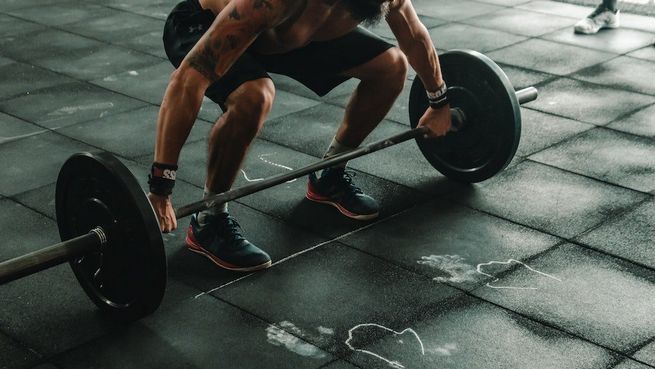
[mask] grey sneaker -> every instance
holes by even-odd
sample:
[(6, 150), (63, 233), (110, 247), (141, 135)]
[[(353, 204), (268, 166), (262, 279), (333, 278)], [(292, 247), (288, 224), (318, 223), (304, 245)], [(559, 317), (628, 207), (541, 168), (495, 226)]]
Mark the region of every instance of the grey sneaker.
[(574, 29), (576, 33), (587, 34), (594, 34), (604, 28), (618, 28), (620, 25), (619, 17), (620, 13), (619, 9), (615, 12), (606, 8), (601, 4), (588, 16), (575, 24)]

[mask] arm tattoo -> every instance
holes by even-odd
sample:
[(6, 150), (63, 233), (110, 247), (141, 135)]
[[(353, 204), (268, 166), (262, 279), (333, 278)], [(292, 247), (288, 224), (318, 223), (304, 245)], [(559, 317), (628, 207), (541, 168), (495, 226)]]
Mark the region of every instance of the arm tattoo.
[(237, 48), (239, 45), (239, 40), (237, 36), (233, 35), (227, 35), (226, 37), (229, 48), (233, 50)]
[(235, 20), (240, 20), (241, 18), (241, 17), (236, 8), (236, 6), (233, 11), (229, 14), (229, 18)]
[(189, 56), (189, 65), (203, 75), (204, 77), (213, 82), (217, 81), (220, 77), (215, 71), (219, 58), (218, 52), (221, 44), (221, 40), (216, 40), (213, 44), (209, 42), (200, 50), (197, 53), (192, 50)]
[(272, 10), (273, 8), (272, 4), (271, 4), (270, 0), (255, 0), (254, 3), (254, 8), (257, 9), (261, 9), (262, 7), (266, 7), (267, 9)]

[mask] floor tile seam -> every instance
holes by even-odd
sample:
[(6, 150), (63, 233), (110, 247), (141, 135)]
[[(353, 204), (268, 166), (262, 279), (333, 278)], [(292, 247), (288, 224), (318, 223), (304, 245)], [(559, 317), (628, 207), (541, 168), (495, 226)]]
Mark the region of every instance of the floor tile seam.
[[(655, 102), (655, 90), (651, 93), (623, 87), (617, 87), (610, 84), (606, 84), (599, 82), (591, 81), (579, 78), (574, 75), (586, 69), (588, 69), (601, 66), (601, 65), (625, 56), (626, 55), (622, 54), (598, 64), (591, 65), (565, 75), (561, 75), (561, 77), (575, 81), (593, 85), (599, 87), (616, 91), (625, 92), (641, 95), (653, 98), (651, 104)], [(655, 62), (653, 62), (653, 66), (655, 69)], [(633, 59), (641, 60), (637, 58), (633, 58)]]
[[(528, 160), (530, 156), (535, 155), (548, 150), (554, 147), (570, 140), (576, 139), (582, 135), (594, 129), (599, 128), (599, 126), (591, 125), (591, 127), (588, 127), (582, 131), (575, 133), (570, 136), (565, 137), (542, 148), (532, 152), (532, 153), (524, 155), (523, 158), (524, 160)], [(532, 110), (535, 111), (537, 110)]]
[[(27, 64), (54, 74), (71, 79), (71, 81), (51, 86), (41, 88), (31, 91), (32, 95), (39, 93), (45, 90), (69, 85), (80, 84), (86, 84), (92, 87), (94, 87), (109, 93), (125, 97), (129, 99), (143, 103), (144, 105), (139, 106), (138, 108), (142, 108), (146, 106), (160, 106), (138, 97), (132, 96), (120, 91), (113, 90), (95, 83), (78, 78), (59, 72), (55, 71), (35, 65)], [(35, 124), (34, 122), (15, 116), (20, 119)], [(0, 99), (3, 103), (11, 99)], [(22, 97), (21, 93), (13, 98)], [(124, 111), (128, 112), (136, 109), (137, 108), (131, 109)], [(0, 110), (2, 113), (9, 114), (7, 112)], [(80, 122), (87, 122), (93, 119), (91, 119)], [(207, 121), (202, 119), (200, 120)]]
[[(637, 345), (632, 349), (630, 357), (631, 356), (636, 356), (637, 353), (643, 349), (654, 343), (655, 343), (655, 336), (651, 338), (638, 345)], [(653, 365), (654, 366), (655, 368), (655, 365)]]
[[(269, 269), (285, 263), (303, 255), (328, 245), (337, 244), (345, 247), (348, 246), (339, 241), (353, 235), (401, 215), (419, 206), (419, 204), (415, 204), (410, 207), (402, 210), (389, 216), (372, 222), (355, 229), (334, 237), (327, 238), (322, 235), (319, 236), (324, 239), (324, 240), (314, 245), (273, 262)], [(231, 285), (237, 283), (254, 275), (258, 272), (252, 272), (240, 277), (203, 292), (193, 297), (195, 299), (204, 295), (212, 295), (213, 293)], [(307, 231), (306, 227), (293, 226)], [(363, 253), (360, 249), (356, 251)]]
[[(84, 38), (106, 45), (108, 45), (135, 52), (160, 59), (163, 61), (168, 60), (158, 55), (155, 55), (145, 51), (130, 47), (126, 45), (118, 44), (109, 41), (98, 39), (92, 36), (81, 34), (65, 28), (65, 26), (68, 26), (83, 22), (85, 21), (75, 22), (62, 25), (47, 25), (25, 18), (16, 15), (6, 14), (6, 15), (19, 20), (46, 27), (46, 29), (52, 29)], [(24, 36), (28, 36), (45, 31), (43, 30), (36, 30), (30, 32)], [(61, 52), (50, 55), (51, 56), (57, 56), (66, 54), (67, 50), (62, 50)], [(99, 47), (103, 45), (90, 46), (92, 47)], [(28, 60), (21, 60), (28, 64)], [(15, 59), (12, 56), (11, 59)], [(59, 72), (51, 71), (57, 73)]]
[[(509, 30), (498, 28), (494, 28), (486, 26), (482, 26), (476, 25), (472, 23), (462, 23), (470, 26), (474, 26), (478, 28), (482, 28), (507, 33), (515, 36), (526, 37), (526, 39), (516, 42), (509, 46), (515, 45), (519, 43), (528, 41), (532, 39), (538, 38), (545, 35), (561, 31), (568, 28), (572, 28), (573, 24), (565, 26), (534, 35), (529, 35), (516, 32)], [(541, 16), (543, 14), (532, 10), (513, 8), (509, 9), (515, 9)], [(467, 20), (471, 20), (473, 18), (468, 18)], [(569, 18), (567, 17), (560, 17), (563, 18)], [(497, 48), (492, 51), (498, 50)], [(557, 17), (561, 16), (553, 15)]]
[[(431, 197), (436, 195), (434, 193), (426, 192), (422, 190), (417, 188), (411, 187), (405, 184), (399, 183), (393, 180), (382, 177), (364, 170), (350, 168), (356, 171), (376, 179), (389, 183), (418, 194), (421, 196)], [(323, 159), (305, 151), (298, 150), (292, 147), (285, 144), (274, 141), (266, 138), (258, 137), (258, 139), (266, 142), (274, 144), (293, 151), (301, 153), (305, 155), (310, 156), (317, 159), (321, 160)], [(405, 128), (408, 127), (404, 124), (393, 121), (389, 121), (395, 124), (399, 125)], [(355, 160), (359, 158), (355, 158), (351, 160)], [(441, 173), (439, 176), (443, 176)], [(401, 144), (406, 142), (402, 142)]]
[[(639, 190), (632, 188), (619, 184), (596, 178), (591, 175), (577, 172), (569, 169), (559, 167), (559, 166), (545, 162), (539, 161), (535, 159), (528, 157), (527, 160), (537, 164), (543, 165), (555, 169), (560, 170), (567, 173), (586, 178), (602, 184), (607, 185), (629, 191), (640, 195), (644, 195), (647, 197), (653, 197), (652, 191), (655, 190), (655, 188), (651, 190), (647, 191)], [(565, 140), (561, 142), (565, 142), (569, 140)]]
[[(256, 318), (269, 325), (273, 325), (289, 334), (302, 340), (303, 341), (328, 353), (339, 360), (342, 360), (359, 367), (349, 360), (352, 356), (352, 353), (345, 349), (342, 356), (338, 349), (333, 351), (328, 347), (322, 347), (317, 344), (313, 343), (306, 339), (282, 328), (276, 323), (270, 322), (264, 317), (232, 302), (227, 299), (210, 293), (209, 296), (221, 302), (229, 305), (243, 312)], [(367, 347), (381, 341), (387, 337), (391, 336), (394, 333), (387, 333), (376, 339), (367, 338), (364, 346)], [(458, 299), (462, 295), (454, 294), (440, 301), (442, 303), (449, 303)], [(396, 322), (398, 320), (391, 316), (390, 321)], [(411, 273), (423, 279), (423, 275)], [(485, 301), (484, 300), (475, 296), (471, 296), (471, 297)], [(418, 312), (417, 315), (421, 316), (423, 312)], [(382, 261), (386, 264), (381, 258), (375, 258)], [(459, 290), (458, 288), (454, 288), (452, 289)], [(340, 342), (335, 340), (334, 343)]]
[[(129, 14), (143, 17), (159, 21), (161, 21), (165, 22), (167, 20), (161, 18), (152, 16), (147, 14), (138, 13), (133, 11), (116, 6), (112, 3), (104, 4), (93, 3), (109, 9), (118, 11)], [(171, 5), (169, 12), (173, 10), (174, 4), (172, 7)]]
[(555, 323), (552, 323), (546, 320), (542, 320), (536, 317), (533, 317), (527, 314), (516, 311), (511, 308), (505, 306), (500, 303), (485, 299), (481, 297), (465, 291), (466, 294), (504, 310), (514, 314), (534, 323), (541, 325), (562, 333), (573, 338), (601, 348), (614, 355), (618, 359), (615, 365), (626, 359), (630, 359), (651, 368), (655, 368), (655, 366), (632, 357), (618, 349), (613, 348), (597, 342), (580, 334), (570, 331), (564, 327), (560, 326)]
[[(531, 230), (539, 232), (543, 234), (565, 240), (566, 242), (598, 253), (608, 257), (617, 259), (655, 273), (655, 267), (644, 264), (638, 262), (616, 254), (611, 253), (607, 251), (598, 249), (590, 245), (581, 242), (575, 239), (587, 231), (587, 229), (571, 237), (565, 237), (546, 230), (537, 228), (528, 224), (524, 224), (501, 215), (493, 213), (484, 209), (478, 208), (457, 200), (454, 200), (460, 205), (466, 208), (478, 211), (483, 213), (520, 226), (525, 227)], [(607, 222), (625, 214), (627, 212), (619, 212), (614, 216), (604, 219), (601, 223)]]
[[(532, 0), (525, 3), (519, 4), (514, 7), (520, 10), (529, 10), (538, 13), (548, 15), (553, 15), (566, 18), (577, 19), (581, 19), (581, 18), (568, 15), (559, 14), (551, 13), (543, 11), (536, 9), (528, 9), (520, 7), (523, 6), (536, 1)], [(589, 12), (593, 11), (594, 8), (591, 6), (585, 6), (577, 4), (568, 3), (560, 1), (554, 0), (554, 2), (564, 4), (575, 5), (589, 9)], [(655, 19), (655, 17), (632, 12), (627, 12), (622, 9), (621, 12), (623, 14), (627, 14), (653, 18)], [(625, 28), (649, 33), (649, 31), (641, 28), (624, 26), (623, 23), (620, 28)]]
[[(637, 50), (641, 49), (649, 45), (648, 43), (639, 47), (622, 52), (611, 51), (595, 48), (589, 47), (584, 45), (562, 42), (564, 41), (555, 40), (546, 38), (546, 36), (553, 34), (562, 30), (564, 28), (551, 32), (536, 37), (534, 37), (543, 41), (554, 43), (564, 46), (583, 49), (589, 51), (594, 51), (598, 53), (608, 54), (612, 54), (614, 56), (618, 56), (633, 52)], [(646, 33), (652, 33), (645, 31), (640, 31)]]
[[(34, 125), (43, 130), (43, 131), (35, 134), (10, 140), (6, 142), (0, 143), (0, 148), (2, 145), (25, 140), (35, 136), (51, 133), (91, 146), (103, 151), (109, 151), (79, 140), (65, 134), (59, 131), (83, 124), (89, 123), (100, 118), (93, 118), (81, 121), (73, 124), (55, 128), (52, 128), (44, 126), (40, 123), (27, 119), (11, 113), (0, 110), (0, 112), (9, 116)], [(129, 113), (147, 107), (144, 105), (136, 107), (106, 116), (107, 117), (117, 114)], [(134, 161), (135, 160), (125, 157), (124, 158)], [(194, 143), (200, 140), (193, 140)]]
[(290, 330), (284, 329), (286, 328), (280, 326), (278, 323), (269, 321), (264, 317), (224, 298), (217, 296), (213, 294), (208, 294), (209, 297), (221, 303), (228, 305), (233, 308), (269, 326), (273, 326), (298, 339), (305, 343), (317, 348), (333, 357), (338, 360), (343, 359), (342, 357), (335, 352), (333, 352), (327, 348), (322, 347), (314, 343)]
[[(524, 155), (522, 159), (529, 160), (540, 164), (549, 165), (547, 164), (530, 158), (531, 156), (536, 155), (556, 147), (567, 142), (575, 140), (584, 135), (595, 129), (604, 129), (615, 132), (623, 134), (627, 134), (635, 137), (639, 139), (648, 138), (646, 137), (637, 135), (615, 129), (604, 126), (595, 125), (587, 123), (581, 122), (580, 123), (588, 124), (592, 126), (583, 130), (572, 135), (566, 137), (549, 145), (544, 147), (529, 154)], [(529, 108), (525, 108), (530, 110), (539, 112), (541, 111)], [(566, 118), (564, 117), (560, 117), (552, 114), (548, 114), (560, 118)], [(562, 169), (558, 167), (554, 167), (558, 169)], [(570, 172), (576, 174), (580, 173)], [(599, 179), (593, 178), (591, 178), (597, 180)], [(564, 169), (563, 170), (568, 171)]]
[[(592, 130), (598, 129), (608, 131), (622, 135), (629, 136), (637, 140), (648, 140), (652, 138), (650, 137), (641, 135), (630, 132), (624, 131), (610, 126), (608, 125), (619, 121), (622, 119), (618, 119), (611, 122), (606, 125), (594, 125), (580, 132), (576, 133), (550, 145), (542, 149), (525, 156), (526, 160), (530, 156), (540, 153), (572, 139), (575, 139), (584, 134), (588, 133)], [(648, 105), (648, 106), (637, 109), (635, 111), (631, 112), (622, 118), (624, 119), (633, 114), (654, 105)]]
[[(583, 120), (580, 118), (578, 118), (567, 116), (550, 111), (544, 110), (538, 106), (531, 105), (533, 106), (528, 106), (522, 105), (522, 108), (529, 109), (541, 113), (550, 115), (554, 117), (577, 121), (577, 122), (582, 123), (596, 127), (603, 127), (615, 121), (616, 119), (609, 122), (603, 123), (597, 123), (589, 121)], [(640, 108), (636, 110), (638, 110), (644, 107), (651, 105), (650, 103)], [(563, 79), (566, 77), (561, 77), (557, 79)], [(555, 80), (549, 81), (554, 82)], [(625, 115), (620, 115), (623, 116)]]
[(498, 61), (497, 64), (502, 68), (506, 66), (512, 68), (517, 69), (523, 72), (538, 74), (543, 74), (548, 76), (546, 78), (533, 84), (534, 86), (546, 84), (550, 80), (561, 78), (561, 76), (547, 72), (535, 69), (529, 67), (512, 64), (511, 63)]
[(27, 343), (5, 330), (1, 330), (0, 332), (4, 337), (10, 341), (10, 344), (12, 344), (19, 349), (27, 351), (35, 356), (34, 361), (30, 367), (38, 366), (47, 361), (46, 355), (38, 351), (34, 348), (30, 347)]
[[(64, 369), (71, 368), (68, 366), (64, 366), (60, 364), (59, 360), (71, 353), (79, 349), (83, 349), (98, 342), (100, 342), (104, 339), (122, 330), (129, 329), (129, 327), (140, 324), (140, 321), (135, 322), (127, 323), (116, 328), (111, 328), (102, 332), (102, 334), (95, 336), (80, 343), (75, 346), (67, 348), (61, 351), (45, 357), (45, 362), (52, 364), (59, 369)], [(153, 314), (157, 314), (156, 310)]]
[(351, 365), (356, 368), (363, 369), (365, 369), (345, 359), (338, 359), (338, 358), (321, 366), (317, 369), (329, 369), (331, 365), (335, 364), (339, 362), (345, 362)]
[[(598, 224), (593, 226), (577, 235), (571, 238), (571, 239), (581, 243), (580, 239), (590, 233), (603, 226), (619, 219), (640, 207), (645, 204), (651, 201), (655, 198), (655, 195), (651, 194), (653, 196), (647, 196), (643, 199), (632, 204), (621, 211), (615, 216), (605, 219)], [(594, 246), (588, 245), (590, 247)]]
[[(340, 244), (382, 261), (386, 264), (390, 264), (421, 278), (427, 278), (428, 281), (434, 283), (434, 276), (429, 275), (418, 270), (413, 269), (402, 263), (391, 259), (387, 259), (382, 256), (374, 254), (365, 250), (360, 249), (355, 246), (346, 243), (340, 242)], [(524, 258), (518, 259), (520, 261), (527, 264), (538, 258), (551, 252), (555, 249), (569, 242), (561, 237), (557, 237), (557, 242), (545, 249)], [(457, 284), (450, 282), (438, 282), (438, 283), (449, 286), (462, 292), (472, 292), (484, 288), (489, 283), (490, 277), (484, 277), (486, 278), (479, 283), (484, 283), (476, 286), (471, 289), (468, 289), (461, 287)], [(519, 269), (519, 265), (509, 266), (508, 269), (493, 276), (499, 279), (503, 278)]]
[[(474, 292), (483, 288), (484, 284), (470, 290), (460, 287), (452, 283), (437, 282), (454, 289), (476, 300), (487, 303), (521, 317), (532, 322), (563, 333), (574, 338), (602, 348), (615, 354), (623, 358), (633, 358), (615, 349), (596, 342), (583, 336), (577, 334), (557, 325), (551, 323), (514, 310), (501, 304), (477, 295)], [(405, 271), (429, 282), (434, 283), (433, 278), (429, 276), (411, 269), (401, 264), (389, 261), (379, 256), (374, 255), (364, 251), (359, 250), (384, 262), (389, 263), (398, 267)], [(566, 240), (562, 239), (561, 241), (545, 250), (542, 251), (525, 259), (526, 261), (533, 260), (539, 255), (550, 252), (555, 248), (566, 243)], [(441, 302), (445, 303), (459, 297), (456, 295)], [(509, 271), (500, 274), (506, 275), (509, 274)], [(350, 245), (345, 246), (352, 248)], [(419, 311), (418, 315), (422, 315)], [(511, 269), (516, 270), (516, 267)]]

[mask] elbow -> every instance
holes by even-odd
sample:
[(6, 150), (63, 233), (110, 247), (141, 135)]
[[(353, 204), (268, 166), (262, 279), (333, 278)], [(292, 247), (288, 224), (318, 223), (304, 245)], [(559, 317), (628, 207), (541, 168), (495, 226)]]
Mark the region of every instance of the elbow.
[(211, 82), (205, 78), (197, 71), (187, 63), (183, 62), (178, 68), (171, 73), (169, 82), (169, 86), (179, 91), (191, 92), (198, 91), (204, 94), (204, 92), (209, 86)]

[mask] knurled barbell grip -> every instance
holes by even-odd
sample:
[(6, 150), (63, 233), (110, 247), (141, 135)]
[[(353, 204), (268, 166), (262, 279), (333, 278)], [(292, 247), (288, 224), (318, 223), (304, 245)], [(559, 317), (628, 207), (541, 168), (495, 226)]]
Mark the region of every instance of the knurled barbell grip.
[(47, 247), (0, 263), (0, 285), (4, 284), (66, 262), (90, 253), (95, 252), (102, 248), (108, 241), (105, 231), (101, 227), (96, 227), (86, 234)]
[[(428, 132), (427, 127), (418, 127), (380, 141), (325, 159), (310, 165), (232, 190), (217, 194), (209, 198), (185, 205), (179, 208), (175, 209), (176, 218), (182, 218), (203, 210), (243, 197), (308, 174), (386, 148), (408, 140), (423, 136)], [(537, 90), (533, 87), (529, 87), (516, 92), (519, 103), (523, 103), (535, 100), (537, 97)], [(464, 123), (465, 115), (460, 109), (461, 116), (457, 119), (463, 120), (460, 124)]]

